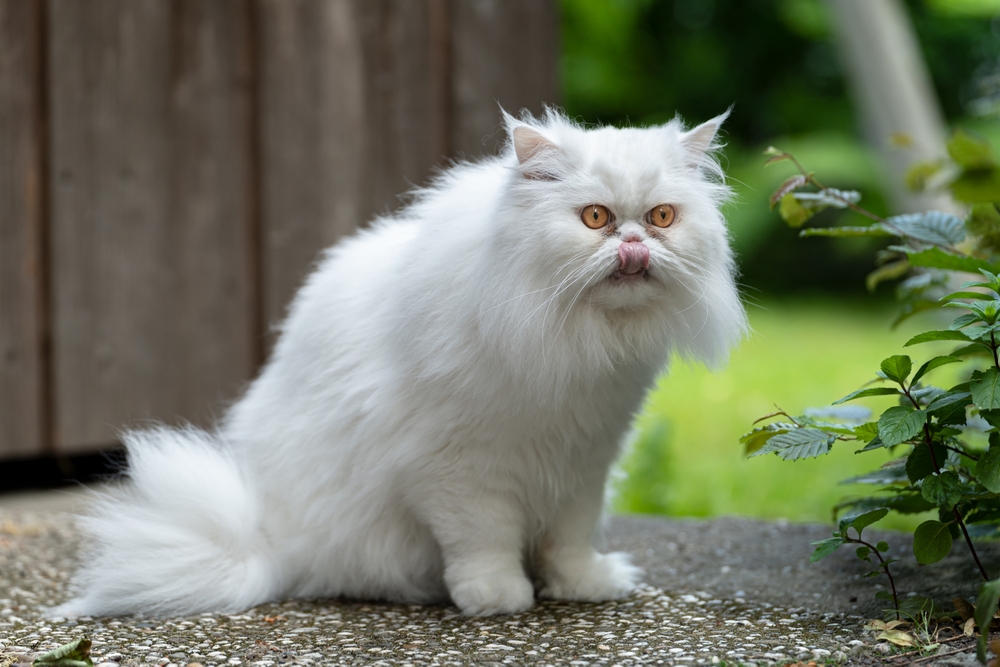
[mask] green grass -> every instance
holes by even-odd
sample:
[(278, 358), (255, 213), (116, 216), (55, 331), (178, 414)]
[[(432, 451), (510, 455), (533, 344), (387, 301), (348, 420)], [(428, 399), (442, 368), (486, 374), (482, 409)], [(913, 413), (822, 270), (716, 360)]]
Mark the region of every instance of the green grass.
[[(826, 406), (872, 379), (882, 358), (904, 352), (902, 344), (916, 332), (937, 327), (932, 321), (908, 322), (895, 331), (888, 328), (896, 309), (892, 304), (868, 307), (827, 300), (766, 303), (749, 309), (753, 333), (733, 354), (725, 370), (713, 373), (691, 363), (677, 362), (657, 384), (637, 422), (638, 436), (622, 466), (629, 476), (619, 484), (615, 505), (617, 511), (703, 517), (737, 515), (830, 523), (834, 504), (850, 495), (868, 495), (877, 487), (839, 484), (842, 479), (877, 468), (891, 456), (884, 450), (857, 455), (858, 443), (838, 442), (830, 454), (811, 460), (787, 462), (772, 454), (747, 460), (738, 441), (757, 418), (774, 411), (776, 404), (794, 416), (808, 407)], [(910, 530), (925, 517), (889, 516), (878, 527)], [(925, 345), (906, 349), (916, 365), (945, 350)], [(862, 401), (877, 413), (894, 403), (890, 397)], [(934, 372), (928, 380), (948, 383), (950, 368)]]

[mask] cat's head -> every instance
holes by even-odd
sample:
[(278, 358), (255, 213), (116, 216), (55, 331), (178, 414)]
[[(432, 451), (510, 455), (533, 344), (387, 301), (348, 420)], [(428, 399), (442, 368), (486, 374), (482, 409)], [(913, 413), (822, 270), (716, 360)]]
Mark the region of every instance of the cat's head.
[[(727, 113), (687, 130), (678, 118), (656, 128), (585, 128), (550, 110), (542, 119), (506, 117), (509, 140), (506, 159), (511, 168), (508, 211), (515, 220), (501, 233), (538, 289), (548, 289), (564, 310), (604, 312), (611, 321), (632, 322), (639, 328), (630, 335), (647, 337), (664, 336), (670, 348), (710, 363), (718, 362), (746, 329), (746, 319), (734, 281), (735, 270), (725, 222), (718, 209), (729, 193), (715, 155), (718, 148), (717, 135)], [(517, 217), (532, 233), (516, 229)]]

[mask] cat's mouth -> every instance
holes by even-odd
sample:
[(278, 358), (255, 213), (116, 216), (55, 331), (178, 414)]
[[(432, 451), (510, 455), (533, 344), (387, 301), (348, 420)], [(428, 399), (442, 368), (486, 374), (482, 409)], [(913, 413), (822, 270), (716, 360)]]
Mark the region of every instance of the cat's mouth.
[(609, 280), (615, 283), (633, 283), (648, 281), (648, 270), (644, 269), (630, 273), (623, 272), (621, 269), (617, 269), (609, 276)]

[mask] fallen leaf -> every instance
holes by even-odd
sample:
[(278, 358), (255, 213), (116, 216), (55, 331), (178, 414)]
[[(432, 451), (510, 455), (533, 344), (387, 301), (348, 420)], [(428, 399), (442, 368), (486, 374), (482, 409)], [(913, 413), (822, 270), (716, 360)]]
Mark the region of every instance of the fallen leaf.
[(973, 636), (975, 632), (975, 618), (970, 618), (963, 624), (963, 634), (966, 636)]
[(89, 656), (91, 647), (91, 640), (85, 636), (72, 642), (60, 646), (35, 658), (32, 663), (33, 667), (93, 667), (94, 663)]
[(880, 640), (885, 640), (899, 646), (910, 647), (916, 646), (916, 640), (909, 634), (899, 630), (887, 629), (876, 638)]
[(965, 622), (974, 617), (974, 607), (967, 601), (959, 597), (954, 597), (952, 602), (956, 610), (960, 615), (963, 622)]

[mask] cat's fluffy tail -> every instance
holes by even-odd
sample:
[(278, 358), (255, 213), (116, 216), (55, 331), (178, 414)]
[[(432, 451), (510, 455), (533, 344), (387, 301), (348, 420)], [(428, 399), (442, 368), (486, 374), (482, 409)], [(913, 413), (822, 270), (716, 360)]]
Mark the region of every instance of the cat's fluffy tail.
[(239, 611), (270, 598), (277, 583), (277, 570), (268, 555), (271, 551), (261, 530), (262, 501), (251, 489), (230, 449), (211, 434), (193, 428), (177, 429), (162, 428), (130, 432), (124, 437), (129, 456), (128, 479), (112, 491), (101, 492), (83, 526), (93, 545), (75, 579), (78, 597), (50, 611), (51, 616), (89, 615), (98, 616), (141, 612), (160, 616), (190, 614), (205, 611)]

